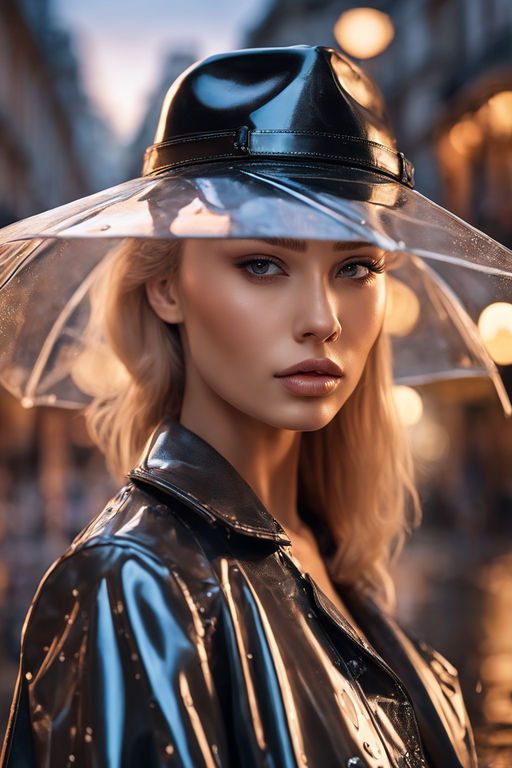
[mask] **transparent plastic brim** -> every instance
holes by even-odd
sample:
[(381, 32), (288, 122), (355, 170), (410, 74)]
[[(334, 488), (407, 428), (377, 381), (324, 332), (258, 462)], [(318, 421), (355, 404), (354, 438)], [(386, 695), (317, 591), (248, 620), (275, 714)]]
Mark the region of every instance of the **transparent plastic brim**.
[[(90, 398), (73, 372), (84, 358), (83, 337), (90, 313), (89, 292), (110, 253), (126, 238), (255, 238), (288, 237), (309, 240), (368, 242), (396, 255), (394, 268), (389, 274), (390, 283), (410, 289), (408, 294), (395, 290), (395, 327), (391, 328), (397, 381), (416, 383), (456, 377), (489, 376), (507, 413), (512, 409), (496, 367), (487, 352), (476, 327), (477, 314), (490, 302), (511, 299), (512, 252), (412, 190), (382, 176), (353, 168), (246, 162), (196, 166), (182, 171), (129, 181), (111, 189), (30, 218), (0, 230), (0, 382), (25, 403), (82, 407)], [(401, 302), (410, 302), (413, 294), (419, 307), (416, 323), (406, 332), (396, 322)], [(106, 355), (103, 346), (96, 355)]]

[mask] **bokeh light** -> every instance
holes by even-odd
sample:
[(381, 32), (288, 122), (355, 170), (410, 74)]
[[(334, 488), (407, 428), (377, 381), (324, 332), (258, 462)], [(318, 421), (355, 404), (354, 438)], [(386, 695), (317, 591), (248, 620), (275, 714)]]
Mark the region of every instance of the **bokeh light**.
[(411, 435), (411, 443), (414, 456), (425, 462), (437, 462), (446, 457), (449, 451), (450, 444), (450, 440), (448, 432), (443, 426), (428, 418), (424, 417), (414, 426)]
[(480, 146), (483, 136), (482, 129), (475, 120), (466, 116), (453, 126), (449, 133), (450, 142), (453, 148), (458, 152), (463, 155), (471, 153), (475, 149)]
[(393, 393), (396, 405), (401, 422), (406, 426), (412, 426), (418, 423), (422, 417), (423, 413), (423, 401), (421, 395), (414, 389), (408, 386), (398, 385), (393, 388)]
[(486, 307), (480, 315), (478, 322), (478, 328), (487, 350), (495, 362), (502, 365), (507, 365), (512, 363), (512, 304), (505, 302), (496, 302)]
[(340, 47), (350, 55), (360, 59), (366, 59), (374, 57), (386, 49), (394, 37), (394, 27), (390, 17), (386, 14), (373, 8), (365, 7), (358, 7), (343, 12), (334, 26), (334, 35)]
[(387, 280), (387, 301), (384, 328), (386, 332), (395, 336), (402, 337), (407, 336), (414, 328), (418, 321), (420, 313), (420, 305), (417, 297), (413, 290), (400, 280), (391, 277), (388, 273)]
[(487, 106), (487, 118), (489, 127), (494, 135), (501, 136), (507, 136), (512, 134), (512, 90), (507, 90), (496, 93), (488, 99)]

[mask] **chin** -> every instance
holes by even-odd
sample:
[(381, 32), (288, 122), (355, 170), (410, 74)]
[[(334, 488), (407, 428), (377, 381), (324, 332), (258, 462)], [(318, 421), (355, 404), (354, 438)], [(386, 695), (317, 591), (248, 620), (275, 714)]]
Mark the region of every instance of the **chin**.
[(320, 430), (327, 426), (339, 412), (343, 404), (335, 406), (331, 404), (325, 403), (319, 404), (315, 402), (315, 407), (309, 407), (314, 404), (310, 403), (307, 408), (295, 403), (290, 409), (284, 408), (273, 418), (262, 419), (271, 426), (281, 429), (293, 431), (307, 432), (311, 432)]

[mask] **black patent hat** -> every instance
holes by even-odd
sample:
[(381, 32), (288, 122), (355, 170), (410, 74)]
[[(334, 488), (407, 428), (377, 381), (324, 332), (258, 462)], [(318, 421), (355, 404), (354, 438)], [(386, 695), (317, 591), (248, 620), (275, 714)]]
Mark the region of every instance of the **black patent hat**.
[(413, 187), (413, 166), (396, 147), (396, 143), (380, 92), (372, 81), (349, 60), (333, 49), (324, 47), (297, 46), (288, 48), (243, 50), (211, 57), (190, 68), (173, 85), (165, 99), (154, 143), (145, 152), (143, 175), (157, 173), (198, 163), (220, 160), (275, 159), (318, 161), (353, 166), (380, 173), (408, 186)]
[[(506, 391), (475, 324), (481, 310), (492, 301), (510, 300), (512, 269), (511, 251), (414, 191), (412, 166), (398, 150), (378, 87), (351, 61), (333, 48), (298, 46), (237, 51), (207, 58), (191, 67), (171, 86), (165, 100), (154, 143), (145, 153), (143, 176), (0, 230), (0, 382), (26, 404), (82, 405), (90, 399), (79, 368), (100, 360), (98, 381), (105, 380), (105, 349), (82, 355), (84, 331), (90, 315), (89, 292), (126, 238), (172, 240), (178, 238), (287, 238), (365, 243), (395, 254), (392, 273), (388, 271), (388, 309), (385, 326), (392, 339), (396, 382), (419, 383), (442, 378), (491, 377), (506, 411), (512, 411)], [(114, 359), (107, 378), (125, 375)]]

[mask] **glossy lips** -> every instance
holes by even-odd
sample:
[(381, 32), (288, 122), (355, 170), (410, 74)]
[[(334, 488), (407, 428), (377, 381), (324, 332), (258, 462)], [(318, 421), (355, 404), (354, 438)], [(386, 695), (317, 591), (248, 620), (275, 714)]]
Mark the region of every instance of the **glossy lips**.
[(335, 390), (343, 376), (342, 370), (333, 362), (327, 358), (313, 359), (305, 360), (275, 375), (288, 390), (296, 394), (304, 396), (320, 396), (329, 394)]

